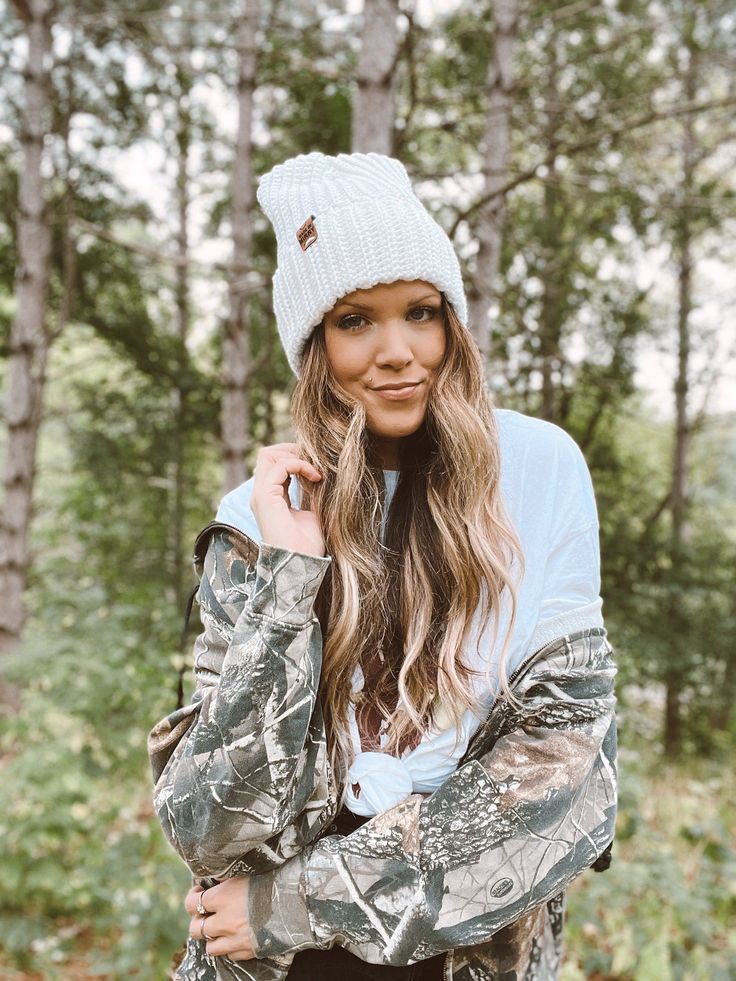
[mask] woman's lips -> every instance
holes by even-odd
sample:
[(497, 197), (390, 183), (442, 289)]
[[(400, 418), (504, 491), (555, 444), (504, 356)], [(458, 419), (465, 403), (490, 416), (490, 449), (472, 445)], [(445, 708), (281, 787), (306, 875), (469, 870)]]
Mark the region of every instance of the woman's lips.
[(406, 400), (410, 398), (417, 392), (422, 383), (417, 384), (399, 389), (386, 389), (382, 390), (376, 389), (373, 390), (375, 394), (388, 400), (393, 401)]

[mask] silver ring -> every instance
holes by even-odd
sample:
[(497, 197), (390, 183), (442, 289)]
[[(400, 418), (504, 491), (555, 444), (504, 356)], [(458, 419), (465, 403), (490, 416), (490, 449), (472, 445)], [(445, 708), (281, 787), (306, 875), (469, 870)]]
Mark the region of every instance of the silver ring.
[(210, 940), (205, 933), (205, 928), (204, 930), (206, 920), (206, 916), (202, 916), (201, 921), (201, 939)]
[(204, 893), (200, 894), (196, 908), (196, 912), (201, 916), (207, 916), (210, 912), (204, 908), (202, 898), (203, 894)]

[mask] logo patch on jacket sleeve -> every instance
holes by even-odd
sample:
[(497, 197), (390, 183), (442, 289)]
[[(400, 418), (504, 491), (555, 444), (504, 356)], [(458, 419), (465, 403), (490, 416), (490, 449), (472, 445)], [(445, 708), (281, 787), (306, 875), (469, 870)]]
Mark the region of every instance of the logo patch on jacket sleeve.
[(306, 251), (317, 239), (318, 235), (314, 221), (316, 216), (312, 215), (299, 227), (296, 234), (302, 251)]

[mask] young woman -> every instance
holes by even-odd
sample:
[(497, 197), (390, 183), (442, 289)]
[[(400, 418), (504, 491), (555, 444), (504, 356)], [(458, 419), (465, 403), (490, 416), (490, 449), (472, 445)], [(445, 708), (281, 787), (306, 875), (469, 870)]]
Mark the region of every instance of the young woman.
[(613, 835), (616, 809), (614, 665), (601, 616), (597, 515), (588, 469), (575, 442), (554, 425), (491, 406), (477, 347), (468, 331), (460, 266), (447, 236), (418, 201), (400, 162), (377, 154), (327, 156), (311, 152), (277, 166), (259, 183), (258, 198), (275, 229), (278, 249), (273, 301), (280, 337), (297, 382), (291, 407), (296, 440), (261, 448), (252, 478), (226, 496), (194, 546), (203, 630), (194, 647), (195, 691), (190, 704), (162, 720), (149, 735), (157, 813), (167, 836), (194, 875), (184, 906), (191, 917), (186, 955), (176, 978), (262, 981), (352, 979), (519, 979), (551, 981), (559, 974), (565, 889), (578, 874), (604, 858)]

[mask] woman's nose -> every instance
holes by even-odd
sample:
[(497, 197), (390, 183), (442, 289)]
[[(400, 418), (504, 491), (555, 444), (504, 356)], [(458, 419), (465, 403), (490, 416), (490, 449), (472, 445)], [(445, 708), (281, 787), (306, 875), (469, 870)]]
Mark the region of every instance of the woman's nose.
[(388, 364), (401, 366), (412, 360), (413, 353), (406, 327), (403, 321), (388, 321), (383, 324), (378, 336), (378, 347), (376, 358), (377, 364)]

